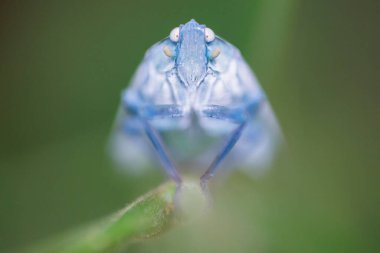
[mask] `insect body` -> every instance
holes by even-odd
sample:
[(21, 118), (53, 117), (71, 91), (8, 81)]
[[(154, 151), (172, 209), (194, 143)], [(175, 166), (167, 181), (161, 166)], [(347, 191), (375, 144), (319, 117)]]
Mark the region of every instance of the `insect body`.
[(123, 92), (121, 104), (111, 142), (113, 156), (120, 163), (128, 163), (132, 167), (143, 167), (151, 160), (150, 155), (155, 152), (167, 174), (179, 185), (182, 180), (178, 169), (174, 164), (172, 157), (184, 167), (198, 168), (202, 169), (201, 184), (204, 188), (222, 163), (230, 167), (246, 167), (261, 168), (269, 164), (280, 138), (280, 130), (264, 93), (252, 72), (236, 48), (224, 40), (216, 36), (212, 30), (192, 20), (172, 30), (169, 37), (153, 45), (147, 52), (136, 72), (129, 87)]

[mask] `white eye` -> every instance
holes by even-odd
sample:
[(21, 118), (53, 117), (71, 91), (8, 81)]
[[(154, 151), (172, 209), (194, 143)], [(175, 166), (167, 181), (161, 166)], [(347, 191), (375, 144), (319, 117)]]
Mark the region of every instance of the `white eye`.
[(174, 42), (178, 42), (179, 40), (179, 27), (177, 27), (173, 29), (170, 33), (170, 40)]
[(206, 42), (210, 42), (214, 40), (215, 39), (215, 35), (213, 31), (209, 28), (205, 28), (205, 38)]

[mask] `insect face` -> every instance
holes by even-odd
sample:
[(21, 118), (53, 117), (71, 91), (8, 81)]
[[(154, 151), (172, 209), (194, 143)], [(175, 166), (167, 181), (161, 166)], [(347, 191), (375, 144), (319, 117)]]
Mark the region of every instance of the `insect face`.
[(175, 28), (171, 31), (169, 37), (172, 42), (176, 44), (175, 53), (168, 47), (164, 47), (163, 50), (166, 56), (173, 57), (178, 71), (178, 75), (183, 83), (188, 87), (197, 87), (203, 80), (207, 72), (209, 60), (210, 60), (216, 57), (220, 54), (220, 48), (214, 52), (208, 52), (207, 45), (208, 43), (212, 43), (215, 39), (215, 34), (211, 29), (199, 24), (195, 20), (191, 20), (190, 22)]

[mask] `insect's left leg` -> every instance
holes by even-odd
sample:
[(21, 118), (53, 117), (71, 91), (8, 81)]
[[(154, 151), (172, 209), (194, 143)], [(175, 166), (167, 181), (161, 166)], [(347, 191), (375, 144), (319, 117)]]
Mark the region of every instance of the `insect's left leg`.
[(264, 96), (258, 96), (254, 99), (251, 99), (246, 105), (245, 107), (232, 109), (226, 107), (220, 106), (215, 105), (205, 106), (203, 112), (203, 116), (223, 120), (231, 121), (239, 124), (238, 126), (227, 140), (225, 144), (212, 163), (205, 173), (201, 176), (201, 186), (203, 190), (207, 193), (208, 181), (212, 178), (219, 167), (220, 164), (223, 160), (229, 153), (241, 136), (242, 133), (245, 128), (247, 122), (250, 118), (254, 117), (261, 105), (264, 100)]
[(245, 121), (244, 121), (235, 129), (231, 135), (227, 140), (225, 144), (212, 163), (205, 173), (202, 175), (201, 180), (201, 186), (204, 192), (208, 193), (208, 181), (213, 177), (215, 173), (218, 169), (220, 164), (223, 160), (228, 154), (234, 146), (239, 139), (245, 127), (246, 123)]

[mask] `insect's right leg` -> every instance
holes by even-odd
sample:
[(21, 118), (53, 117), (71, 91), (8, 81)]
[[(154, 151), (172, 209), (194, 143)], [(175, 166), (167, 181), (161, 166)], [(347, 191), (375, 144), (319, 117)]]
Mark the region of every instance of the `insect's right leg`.
[(129, 111), (137, 116), (141, 121), (146, 134), (148, 138), (152, 144), (163, 166), (165, 171), (173, 181), (180, 185), (182, 180), (178, 172), (170, 158), (159, 133), (157, 131), (149, 122), (155, 118), (173, 118), (182, 116), (182, 112), (181, 107), (173, 105), (156, 105), (143, 103), (138, 100), (138, 96), (133, 92), (129, 91), (124, 94), (123, 101), (125, 108)]
[(151, 125), (148, 121), (144, 120), (143, 119), (144, 127), (145, 131), (148, 137), (157, 153), (164, 168), (166, 172), (170, 177), (177, 185), (181, 184), (182, 180), (178, 172), (169, 157), (165, 148), (162, 140), (159, 134)]

